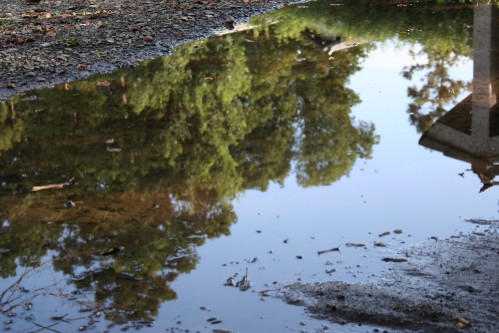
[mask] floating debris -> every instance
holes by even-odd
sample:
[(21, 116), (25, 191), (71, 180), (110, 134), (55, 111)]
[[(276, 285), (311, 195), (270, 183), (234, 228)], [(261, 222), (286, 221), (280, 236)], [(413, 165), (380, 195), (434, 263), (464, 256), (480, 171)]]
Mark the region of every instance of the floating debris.
[(386, 257), (382, 259), (382, 261), (387, 262), (392, 262), (396, 263), (407, 262), (407, 259), (401, 258), (392, 258)]
[(216, 317), (212, 317), (212, 318), (207, 319), (207, 322), (210, 322), (212, 324), (217, 324), (222, 323), (222, 320), (217, 319)]
[(241, 291), (245, 291), (251, 288), (251, 283), (248, 277), (248, 270), (246, 267), (246, 273), (241, 280), (237, 282), (235, 286), (241, 290)]
[(59, 316), (53, 316), (49, 318), (52, 320), (58, 320), (62, 321), (67, 322), (64, 318), (65, 317), (69, 314), (67, 312), (65, 315)]
[(98, 254), (98, 255), (105, 256), (113, 255), (114, 254), (119, 253), (119, 252), (124, 250), (126, 248), (123, 246), (119, 246), (99, 253)]
[(403, 232), (403, 230), (401, 229), (397, 229), (393, 230), (393, 233), (398, 234), (402, 234)]
[(67, 208), (72, 208), (76, 206), (76, 203), (74, 201), (70, 200), (68, 202), (64, 204), (64, 207)]
[(389, 233), (391, 232), (387, 231), (382, 233), (381, 233), (377, 236), (382, 237), (383, 237), (391, 234)]
[(366, 245), (362, 243), (346, 243), (345, 245), (348, 247), (356, 247), (354, 248), (366, 247)]
[(61, 189), (65, 187), (75, 185), (76, 183), (74, 177), (64, 183), (54, 184), (39, 186), (34, 186), (32, 189), (33, 192), (45, 190), (48, 190)]
[(234, 281), (233, 277), (229, 277), (226, 281), (227, 282), (223, 285), (228, 286), (236, 286), (234, 285)]
[(499, 222), (499, 220), (495, 220), (477, 219), (466, 219), (465, 222), (466, 222), (479, 225), (491, 225)]
[(340, 248), (339, 247), (335, 247), (330, 249), (325, 250), (321, 250), (317, 251), (317, 254), (320, 255), (325, 254), (323, 253), (334, 252), (340, 252)]
[(385, 243), (381, 242), (374, 242), (374, 246), (377, 247), (387, 247), (387, 245)]
[(117, 153), (121, 152), (121, 148), (115, 148), (107, 147), (106, 150), (111, 153)]
[(470, 321), (458, 315), (456, 315), (455, 318), (455, 327), (459, 329), (464, 327), (470, 323)]
[(334, 269), (330, 269), (325, 271), (327, 274), (331, 274), (336, 272), (336, 269), (332, 268)]

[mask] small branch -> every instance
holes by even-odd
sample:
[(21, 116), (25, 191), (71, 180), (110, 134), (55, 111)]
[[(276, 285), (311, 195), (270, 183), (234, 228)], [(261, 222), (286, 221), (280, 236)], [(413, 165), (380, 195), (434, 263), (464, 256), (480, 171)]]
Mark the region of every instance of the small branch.
[(32, 333), (39, 332), (45, 330), (47, 330), (58, 333), (62, 333), (61, 331), (55, 330), (50, 327), (52, 327), (58, 324), (59, 323), (55, 323), (49, 326), (45, 326), (38, 324), (34, 322), (31, 322), (35, 325), (43, 329), (35, 331)]
[(340, 251), (339, 247), (335, 247), (327, 250), (323, 250), (322, 251), (320, 250), (316, 252), (318, 253), (316, 254), (321, 255), (328, 252), (340, 252)]

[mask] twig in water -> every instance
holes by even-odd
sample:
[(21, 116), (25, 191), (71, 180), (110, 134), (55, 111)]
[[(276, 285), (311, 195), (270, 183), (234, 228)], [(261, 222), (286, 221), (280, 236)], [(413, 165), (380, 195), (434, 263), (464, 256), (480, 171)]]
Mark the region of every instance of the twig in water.
[(58, 333), (62, 333), (61, 331), (55, 330), (50, 327), (52, 327), (58, 324), (59, 323), (55, 323), (49, 326), (45, 326), (38, 324), (34, 322), (31, 322), (35, 325), (43, 329), (37, 331), (33, 331), (33, 333), (42, 331), (43, 330), (47, 330)]
[(318, 256), (319, 255), (329, 252), (340, 252), (340, 248), (339, 247), (335, 247), (327, 250), (324, 250), (320, 251), (322, 250), (317, 251)]

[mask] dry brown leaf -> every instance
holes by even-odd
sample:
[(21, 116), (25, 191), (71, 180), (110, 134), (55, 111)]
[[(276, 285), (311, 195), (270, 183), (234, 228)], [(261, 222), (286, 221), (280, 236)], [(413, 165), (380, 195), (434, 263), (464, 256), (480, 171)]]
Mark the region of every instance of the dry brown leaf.
[(459, 329), (464, 327), (470, 323), (470, 321), (458, 315), (456, 315), (455, 318), (455, 327)]
[(85, 69), (87, 67), (83, 64), (77, 64), (76, 67), (76, 69), (81, 70)]
[(143, 36), (143, 40), (147, 42), (150, 42), (154, 40), (154, 37), (147, 35), (148, 36)]
[(46, 34), (51, 37), (57, 36), (55, 35), (58, 33), (54, 30), (48, 30)]
[(52, 16), (52, 14), (50, 13), (46, 13), (42, 16), (46, 19), (50, 19)]
[(108, 81), (100, 81), (102, 82), (97, 82), (96, 85), (98, 86), (102, 86), (106, 87), (110, 86), (110, 82)]
[(38, 14), (33, 12), (25, 12), (27, 13), (22, 13), (21, 16), (23, 18), (37, 18), (38, 16)]
[(205, 80), (210, 81), (214, 79), (213, 77), (208, 76), (204, 78)]

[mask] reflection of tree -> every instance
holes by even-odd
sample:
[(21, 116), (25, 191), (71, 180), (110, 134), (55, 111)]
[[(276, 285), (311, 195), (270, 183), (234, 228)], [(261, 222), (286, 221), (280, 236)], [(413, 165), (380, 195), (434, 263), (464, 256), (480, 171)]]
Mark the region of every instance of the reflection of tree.
[[(349, 114), (352, 107), (361, 101), (352, 89), (346, 87), (348, 77), (352, 70), (352, 63), (348, 58), (336, 55), (334, 63), (335, 71), (327, 71), (326, 75), (319, 77), (307, 84), (300, 85), (299, 88), (303, 95), (303, 102), (301, 108), (303, 119), (301, 128), (299, 156), (297, 168), (299, 183), (304, 186), (314, 186), (331, 183), (337, 180), (351, 169), (357, 157), (370, 158), (373, 144), (377, 143), (373, 125), (361, 122), (355, 128)], [(362, 48), (359, 47), (344, 53), (359, 60), (364, 54)], [(315, 63), (316, 67), (322, 65), (324, 61)], [(331, 92), (330, 96), (324, 94), (323, 91)]]
[[(230, 226), (237, 218), (230, 203), (237, 193), (250, 188), (266, 189), (271, 182), (283, 182), (291, 170), (291, 165), (296, 165), (298, 182), (304, 186), (328, 185), (349, 172), (358, 157), (368, 158), (377, 139), (372, 125), (354, 121), (350, 114), (352, 106), (359, 102), (358, 96), (345, 85), (365, 54), (365, 48), (360, 47), (335, 53), (334, 62), (313, 43), (304, 41), (300, 34), (279, 35), (246, 33), (184, 46), (172, 57), (150, 61), (134, 70), (127, 69), (105, 79), (111, 82), (111, 87), (100, 87), (95, 84), (105, 78), (98, 77), (38, 93), (42, 98), (32, 101), (17, 101), (16, 111), (23, 119), (22, 140), (12, 140), (0, 157), (3, 168), (0, 173), (1, 194), (0, 217), (9, 221), (9, 226), (0, 230), (0, 247), (15, 251), (2, 254), (1, 276), (14, 275), (16, 263), (25, 266), (49, 253), (54, 257), (53, 268), (69, 276), (79, 292), (91, 296), (99, 306), (114, 309), (106, 312), (107, 317), (117, 323), (153, 319), (161, 302), (177, 296), (167, 285), (180, 274), (193, 270), (197, 262), (195, 248), (209, 238), (229, 233)], [(62, 182), (74, 176), (79, 185), (54, 192), (29, 192), (30, 186)], [(72, 208), (63, 207), (70, 200), (77, 205)], [(278, 32), (282, 25), (271, 28)]]
[(437, 119), (446, 113), (445, 106), (452, 102), (457, 102), (457, 97), (465, 90), (471, 90), (471, 83), (460, 80), (453, 80), (450, 76), (449, 69), (460, 61), (463, 52), (459, 53), (451, 48), (447, 48), (446, 45), (432, 45), (432, 47), (425, 48), (412, 56), (417, 57), (426, 56), (428, 60), (426, 64), (419, 64), (408, 67), (404, 69), (403, 76), (410, 81), (417, 72), (426, 72), (424, 77), (425, 81), (421, 87), (413, 86), (408, 88), (408, 95), (413, 101), (409, 106), (408, 111), (411, 123), (417, 128), (419, 132), (423, 132), (429, 128), (433, 123)]
[(329, 1), (316, 1), (309, 4), (307, 10), (297, 11), (292, 9), (280, 11), (273, 15), (262, 16), (261, 20), (278, 19), (287, 22), (286, 26), (279, 25), (283, 35), (295, 36), (308, 28), (326, 36), (341, 36), (342, 41), (367, 42), (374, 40), (380, 42), (399, 36), (399, 44), (410, 44), (422, 50), (412, 55), (428, 59), (426, 64), (420, 64), (404, 69), (403, 76), (411, 80), (416, 74), (425, 75), (422, 87), (414, 86), (408, 89), (408, 94), (413, 100), (408, 109), (411, 123), (415, 125), (420, 132), (425, 130), (434, 120), (445, 112), (443, 107), (446, 103), (455, 102), (455, 98), (464, 90), (469, 88), (469, 83), (450, 79), (449, 69), (464, 57), (471, 57), (472, 43), (472, 31), (463, 29), (463, 24), (473, 24), (473, 6), (454, 7), (451, 11), (446, 5), (448, 1), (410, 1), (402, 4), (385, 1), (355, 0), (343, 0), (341, 7), (331, 5)]
[[(195, 248), (209, 238), (227, 234), (237, 218), (230, 203), (237, 193), (250, 188), (266, 190), (271, 182), (283, 182), (294, 165), (301, 186), (328, 185), (347, 174), (358, 158), (369, 158), (377, 140), (373, 125), (354, 120), (350, 113), (353, 106), (360, 102), (359, 97), (345, 86), (369, 48), (368, 44), (334, 53), (334, 61), (314, 43), (303, 39), (302, 31), (341, 33), (342, 40), (368, 40), (373, 37), (384, 39), (417, 24), (424, 34), (407, 34), (401, 40), (425, 45), (422, 52), (428, 54), (429, 64), (407, 69), (405, 75), (410, 77), (420, 70), (428, 71), (427, 83), (421, 91), (413, 90), (418, 128), (423, 128), (423, 108), (439, 107), (458, 90), (466, 87), (465, 83), (449, 81), (448, 66), (469, 51), (467, 35), (456, 28), (455, 22), (467, 21), (462, 11), (438, 12), (429, 19), (422, 11), (406, 11), (394, 6), (380, 6), (371, 1), (363, 1), (364, 10), (359, 10), (358, 1), (337, 11), (327, 0), (310, 3), (308, 10), (285, 11), (274, 14), (283, 22), (271, 27), (180, 47), (172, 57), (149, 61), (133, 70), (126, 69), (109, 77), (98, 77), (38, 93), (44, 98), (33, 101), (15, 101), (15, 115), (12, 106), (0, 103), (0, 221), (9, 221), (0, 230), (0, 248), (12, 251), (0, 254), (0, 273), (2, 277), (15, 275), (17, 265), (30, 266), (49, 253), (54, 256), (53, 268), (71, 277), (72, 284), (103, 307), (114, 308), (105, 314), (116, 323), (153, 319), (162, 301), (177, 297), (168, 284), (180, 274), (194, 269), (197, 262)], [(79, 185), (58, 192), (28, 193), (30, 186), (64, 181), (74, 175)], [(96, 81), (109, 80), (111, 87), (98, 87)], [(75, 208), (63, 208), (68, 199), (76, 202)], [(436, 97), (442, 101), (430, 107), (424, 106)], [(110, 249), (119, 249), (105, 256)], [(443, 22), (438, 28), (434, 21)]]
[(20, 141), (23, 129), (23, 122), (21, 119), (17, 119), (13, 107), (6, 103), (0, 103), (0, 156), (2, 153), (2, 151), (6, 151), (12, 148), (14, 143)]

